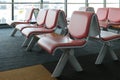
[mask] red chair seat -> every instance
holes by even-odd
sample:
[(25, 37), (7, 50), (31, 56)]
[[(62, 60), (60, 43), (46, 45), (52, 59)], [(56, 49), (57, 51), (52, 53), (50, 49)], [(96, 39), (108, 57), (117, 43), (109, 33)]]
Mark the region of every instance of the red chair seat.
[[(73, 40), (69, 38), (68, 36), (65, 36), (64, 37), (59, 35), (59, 36), (55, 36), (56, 35), (48, 34), (44, 38), (42, 38), (38, 42), (39, 45), (46, 49), (51, 55), (55, 49), (55, 48), (58, 48), (58, 47), (67, 47), (70, 48), (71, 47), (72, 48), (73, 47), (74, 48), (75, 47), (81, 46), (84, 45), (86, 43), (86, 40)], [(73, 46), (75, 46), (73, 47)], [(49, 46), (48, 46), (49, 45)]]
[(25, 19), (21, 21), (13, 21), (10, 23), (9, 24), (13, 27), (14, 27), (19, 24), (26, 24), (30, 23), (31, 19), (32, 21), (32, 17), (33, 15), (35, 10), (39, 10), (40, 9), (32, 8), (26, 8), (25, 15)]
[(29, 45), (30, 40), (31, 42), (32, 37), (33, 37), (38, 34), (44, 34), (54, 32), (54, 31), (58, 25), (60, 27), (61, 26), (62, 27), (66, 27), (67, 26), (66, 17), (64, 11), (56, 9), (49, 9), (46, 16), (45, 22), (46, 23), (42, 25), (44, 26), (39, 25), (41, 26), (38, 26), (38, 28), (26, 28), (21, 31), (23, 35), (27, 36), (26, 37), (25, 42), (24, 40), (23, 46), (25, 46)]
[(97, 12), (96, 12), (100, 26), (100, 27), (107, 28), (108, 26), (107, 19), (108, 21), (107, 17), (108, 17), (109, 8), (98, 8)]
[(33, 34), (48, 33), (55, 31), (53, 30), (55, 29), (49, 29), (45, 28), (41, 27), (43, 28), (27, 28), (22, 30), (22, 33), (27, 37), (28, 37)]
[[(120, 35), (112, 32), (105, 31), (101, 31), (100, 36), (101, 34), (101, 39), (104, 41), (108, 41), (116, 39), (119, 39), (120, 37)], [(98, 36), (97, 37), (98, 39)]]
[[(22, 25), (17, 25), (15, 28), (21, 31), (22, 30), (25, 28), (30, 27), (28, 28), (33, 27), (35, 27), (35, 25), (31, 24), (20, 24)], [(37, 26), (36, 25), (36, 27), (37, 27)]]
[[(88, 30), (97, 26), (92, 25), (91, 21), (92, 21), (93, 18), (94, 20), (94, 13), (90, 13), (78, 11), (75, 11), (72, 16), (69, 24), (68, 30), (68, 34), (66, 35), (56, 35), (56, 33), (49, 33), (45, 35), (38, 36), (36, 37), (41, 37), (38, 41), (38, 45), (42, 48), (47, 51), (51, 54), (55, 54), (53, 53), (55, 52), (57, 48), (58, 49), (62, 50), (63, 54), (62, 54), (56, 67), (55, 68), (55, 69), (52, 74), (52, 77), (56, 77), (60, 76), (61, 73), (64, 67), (68, 60), (70, 62), (73, 67), (74, 67), (76, 71), (82, 71), (82, 68), (77, 60), (74, 55), (74, 48), (79, 48), (85, 46), (86, 41), (87, 43), (87, 38), (89, 38), (88, 36), (92, 35), (91, 30)], [(95, 35), (97, 35), (96, 33)]]
[(31, 23), (26, 24), (22, 24), (16, 25), (16, 26), (11, 35), (12, 36), (14, 36), (17, 31), (17, 30), (21, 31), (25, 28), (32, 28), (30, 27), (34, 28), (43, 27), (40, 25), (44, 25), (45, 23), (46, 17), (48, 10), (41, 9), (38, 13), (36, 20), (36, 24), (29, 24)]
[(99, 21), (99, 25), (102, 27), (107, 28), (108, 26), (108, 21)]

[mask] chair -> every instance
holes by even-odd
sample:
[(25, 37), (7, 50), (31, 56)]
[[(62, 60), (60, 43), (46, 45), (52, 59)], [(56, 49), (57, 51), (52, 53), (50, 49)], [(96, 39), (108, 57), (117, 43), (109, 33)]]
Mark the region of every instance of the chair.
[(27, 46), (30, 41), (34, 35), (41, 34), (49, 33), (53, 32), (56, 28), (56, 26), (63, 25), (65, 24), (60, 24), (62, 23), (58, 22), (64, 19), (58, 18), (62, 15), (65, 15), (63, 11), (61, 10), (49, 9), (46, 17), (45, 23), (43, 27), (35, 28), (26, 28), (22, 30), (22, 34), (25, 35), (26, 39), (23, 44), (22, 46)]
[[(90, 12), (96, 13), (95, 12), (93, 7), (81, 7), (80, 6), (79, 11)], [(70, 19), (70, 18), (67, 18), (68, 23), (69, 25)]]
[(11, 35), (12, 36), (16, 35), (15, 34), (18, 30), (21, 31), (25, 28), (26, 28), (30, 27), (28, 28), (34, 27), (38, 28), (40, 26), (44, 25), (45, 21), (45, 20), (47, 13), (48, 10), (45, 10), (41, 9), (38, 13), (36, 20), (36, 24), (32, 24), (28, 23), (29, 24), (25, 23), (27, 24), (20, 24), (16, 25), (16, 26), (12, 32)]
[(109, 8), (98, 8), (97, 12), (96, 12), (100, 26), (101, 28), (106, 29), (107, 29), (108, 25), (108, 16)]
[[(118, 58), (115, 53), (111, 46), (111, 41), (113, 41), (119, 39), (120, 39), (120, 34), (117, 34), (112, 32), (101, 30), (99, 28), (99, 33), (100, 31), (99, 35), (93, 37), (95, 38), (95, 39), (100, 41), (102, 44), (102, 48), (101, 48), (97, 58), (95, 62), (95, 64), (101, 64), (106, 54), (110, 54), (113, 60), (118, 60)], [(97, 18), (96, 16), (96, 21), (93, 21), (93, 23), (98, 23), (96, 26), (97, 27), (99, 27), (100, 26)], [(95, 31), (94, 28), (93, 31)], [(102, 17), (102, 16), (101, 15), (101, 17)], [(99, 17), (98, 16), (98, 18), (99, 18)]]
[(95, 13), (94, 8), (92, 7), (80, 7), (79, 10), (82, 11), (92, 12)]
[[(89, 36), (94, 36), (98, 35), (98, 31), (97, 30), (99, 29), (95, 29), (98, 27), (91, 22), (93, 22), (95, 18), (94, 13), (87, 12), (75, 11), (74, 11), (71, 18), (68, 28), (68, 34), (64, 35), (65, 36), (61, 35), (58, 35), (54, 33), (42, 34), (45, 35), (38, 40), (38, 45), (49, 53), (53, 55), (54, 55), (56, 50), (59, 49), (63, 51), (63, 52), (56, 67), (53, 72), (51, 76), (54, 77), (59, 77), (61, 74), (65, 65), (67, 62), (69, 60), (71, 64), (75, 69), (77, 71), (81, 71), (83, 70), (76, 58), (75, 59), (74, 52), (74, 48), (78, 48), (83, 47), (86, 45), (87, 41), (89, 38)], [(97, 31), (95, 32), (91, 32), (92, 29), (93, 31), (93, 29)]]
[(9, 22), (10, 26), (14, 27), (19, 24), (26, 24), (30, 23), (31, 20), (34, 12), (34, 10), (40, 10), (36, 8), (27, 8), (26, 11), (25, 15), (25, 19), (21, 21), (12, 21), (10, 24)]
[(100, 36), (97, 36), (96, 39), (99, 39), (102, 43), (102, 48), (101, 48), (97, 58), (95, 62), (95, 64), (101, 64), (106, 54), (110, 54), (113, 60), (116, 60), (114, 61), (118, 60), (118, 58), (115, 53), (112, 47), (111, 46), (111, 41), (117, 40), (120, 39), (120, 34), (118, 34), (111, 32), (105, 31), (101, 31)]
[(119, 33), (120, 31), (120, 17), (119, 16), (120, 12), (120, 8), (109, 8), (109, 12), (108, 16), (109, 24), (108, 22), (109, 28), (109, 29), (113, 29), (118, 32), (116, 33)]

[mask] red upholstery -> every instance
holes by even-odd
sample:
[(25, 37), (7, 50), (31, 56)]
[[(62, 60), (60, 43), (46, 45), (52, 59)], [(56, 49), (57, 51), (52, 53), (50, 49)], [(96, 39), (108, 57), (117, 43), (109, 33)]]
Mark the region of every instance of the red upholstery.
[(108, 26), (108, 14), (109, 8), (98, 8), (97, 12), (96, 12), (100, 26), (104, 28), (107, 28)]
[(75, 69), (77, 71), (82, 71), (82, 69), (80, 65), (74, 55), (74, 48), (83, 47), (87, 41), (86, 40), (87, 36), (88, 37), (89, 30), (91, 26), (91, 20), (94, 13), (89, 13), (77, 11), (75, 11), (72, 16), (70, 22), (68, 29), (69, 33), (65, 36), (54, 34), (56, 33), (50, 33), (39, 36), (41, 37), (38, 41), (38, 45), (42, 48), (49, 52), (51, 54), (53, 54), (56, 49), (61, 49), (63, 52), (62, 56), (61, 56), (57, 65), (55, 68), (55, 69), (52, 74), (52, 77), (56, 77), (60, 76), (61, 73), (68, 59), (72, 65)]
[(115, 53), (111, 46), (111, 42), (109, 41), (113, 41), (119, 39), (120, 39), (120, 34), (118, 34), (111, 32), (105, 31), (101, 31), (100, 36), (100, 37), (97, 36), (96, 38), (100, 40), (102, 43), (103, 44), (101, 48), (97, 58), (95, 64), (101, 64), (106, 54), (110, 54), (113, 60), (118, 60), (118, 58)]
[[(37, 29), (39, 30), (35, 29), (37, 30), (33, 29), (25, 29), (27, 30), (26, 33), (26, 37), (28, 35), (27, 39), (30, 35), (35, 34), (39, 34), (41, 35), (39, 36), (44, 35), (40, 33), (48, 33), (53, 32), (59, 34), (65, 35), (67, 32), (67, 23), (66, 16), (63, 10), (62, 12), (61, 9), (58, 14), (58, 16), (55, 16), (59, 18), (56, 18), (56, 21), (55, 19), (54, 19), (53, 19), (54, 17), (52, 17), (52, 19), (53, 21), (50, 21), (49, 22), (50, 18), (50, 16), (48, 20), (46, 20), (47, 28), (45, 27), (42, 29)], [(30, 51), (37, 42), (40, 37), (39, 38), (35, 36), (33, 36), (31, 40), (26, 49), (28, 51)], [(53, 22), (54, 20), (55, 20), (55, 22), (56, 27), (55, 27), (52, 29), (51, 30), (50, 27), (52, 28), (52, 26), (55, 24)], [(49, 13), (50, 15), (53, 13)], [(30, 32), (32, 33), (29, 33)]]
[[(49, 10), (49, 14), (47, 14), (47, 18), (45, 22), (45, 26), (47, 29), (51, 29), (55, 28), (55, 27), (57, 23), (58, 17), (60, 10)], [(51, 19), (52, 19), (52, 20), (51, 21)]]
[(100, 26), (107, 29), (108, 28), (112, 28), (113, 29), (114, 28), (119, 30), (120, 26), (119, 28), (120, 22), (120, 17), (119, 16), (120, 12), (120, 8), (98, 8), (97, 13), (95, 14), (97, 14)]
[(98, 8), (97, 12), (96, 13), (98, 17), (98, 20), (101, 21), (106, 21), (107, 20), (109, 8)]
[(27, 46), (31, 40), (32, 38), (33, 36), (34, 38), (34, 35), (46, 33), (50, 33), (54, 31), (56, 31), (56, 29), (59, 31), (56, 27), (57, 26), (63, 26), (64, 29), (64, 26), (67, 26), (66, 22), (64, 21), (66, 17), (64, 11), (55, 9), (49, 9), (46, 17), (45, 24), (44, 23), (43, 27), (39, 28), (40, 27), (36, 28), (25, 28), (22, 30), (22, 34), (26, 36), (26, 40), (24, 41), (23, 46)]
[[(68, 29), (71, 34), (72, 37), (77, 38), (83, 38), (87, 36), (89, 31), (88, 32), (89, 28), (90, 20), (91, 18), (88, 19), (88, 17), (92, 14), (87, 14), (87, 17), (85, 14), (87, 13), (82, 13), (76, 12), (75, 15), (71, 16), (74, 17), (72, 19), (73, 21), (68, 25), (70, 25)], [(83, 26), (81, 27), (79, 27), (79, 25)], [(80, 24), (81, 22), (83, 24)], [(83, 17), (84, 17), (84, 18), (83, 19)], [(80, 18), (82, 19), (79, 19)], [(75, 21), (75, 22), (74, 23), (74, 21)], [(72, 26), (74, 27), (71, 27)]]
[[(69, 36), (65, 36), (64, 37), (59, 35), (59, 36), (55, 36), (53, 34), (50, 35), (49, 33), (49, 36), (47, 35), (43, 38), (43, 36), (41, 38), (38, 42), (39, 45), (42, 46), (42, 48), (43, 48), (48, 51), (50, 54), (52, 54), (56, 48), (61, 48), (61, 47), (64, 47), (65, 48), (65, 47), (71, 48), (71, 47), (78, 47), (78, 46), (83, 46), (86, 42), (85, 40), (72, 40), (72, 39), (71, 40)], [(49, 36), (51, 36), (49, 37)], [(52, 37), (51, 37), (52, 36)]]
[(20, 24), (15, 27), (17, 29), (21, 31), (23, 29), (29, 27), (29, 28), (32, 27), (42, 27), (40, 26), (45, 24), (45, 21), (47, 13), (48, 10), (45, 10), (41, 9), (38, 14), (36, 21), (36, 24)]
[(16, 27), (16, 29), (21, 31), (25, 28), (27, 28), (30, 27), (28, 28), (37, 27), (37, 24), (33, 24), (27, 23), (29, 24), (25, 23), (27, 24), (20, 24), (16, 25), (15, 29)]
[(112, 32), (105, 31), (101, 31), (100, 36), (101, 34), (101, 39), (104, 41), (109, 41), (113, 40), (118, 39), (120, 38), (120, 35)]
[[(98, 39), (97, 40), (101, 41), (102, 45), (103, 44), (101, 48), (98, 56), (96, 60), (95, 64), (101, 64), (106, 54), (108, 54), (108, 53), (112, 56), (113, 60), (118, 60), (118, 58), (111, 47), (111, 41), (116, 40), (120, 38), (120, 34), (112, 33), (114, 32), (102, 31), (102, 29), (98, 36), (94, 37)], [(94, 26), (96, 22), (97, 24), (98, 22), (97, 17), (95, 22), (93, 19)], [(95, 26), (98, 27), (99, 27), (99, 23), (98, 25)], [(92, 30), (95, 31), (95, 29)], [(114, 14), (115, 14), (115, 13), (114, 12)], [(115, 19), (116, 19), (116, 18), (115, 17)]]
[(23, 21), (14, 21), (10, 24), (13, 28), (14, 27), (19, 24), (28, 24), (32, 18), (32, 16), (34, 12), (35, 8), (28, 8), (27, 10), (26, 8), (25, 20)]
[[(90, 22), (91, 18), (93, 14), (92, 13), (88, 13), (76, 11), (77, 12), (74, 12), (71, 18), (71, 21), (68, 28), (70, 36), (64, 36), (66, 37), (59, 36), (55, 37), (51, 37), (47, 36), (49, 37), (46, 36), (41, 38), (38, 42), (38, 44), (50, 53), (52, 54), (55, 49), (59, 47), (69, 47), (67, 48), (71, 47), (80, 46), (84, 45), (86, 41), (84, 40), (80, 40), (87, 37), (89, 32)], [(70, 38), (71, 37), (73, 38)], [(77, 40), (74, 40), (75, 39)]]
[(22, 30), (22, 32), (26, 37), (30, 37), (29, 36), (33, 34), (31, 33), (36, 34), (41, 33), (41, 30), (43, 34), (43, 32), (45, 33), (49, 32), (48, 33), (52, 31), (53, 31), (57, 24), (58, 15), (60, 10), (53, 10), (51, 9), (49, 10), (48, 11), (45, 22), (43, 30), (42, 28), (26, 28)]
[(22, 33), (28, 38), (30, 37), (28, 36), (35, 35), (45, 33), (49, 33), (54, 31), (54, 29), (49, 29), (42, 27), (40, 28), (26, 28), (22, 30)]
[(120, 24), (120, 15), (119, 17), (120, 13), (120, 8), (109, 8), (108, 19), (110, 22), (119, 22)]

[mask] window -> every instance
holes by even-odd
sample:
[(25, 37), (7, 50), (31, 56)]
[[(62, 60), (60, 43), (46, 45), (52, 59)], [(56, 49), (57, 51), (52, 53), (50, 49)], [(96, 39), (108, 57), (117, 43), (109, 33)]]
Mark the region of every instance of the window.
[[(120, 0), (4, 0), (0, 0), (0, 11), (1, 11), (0, 15), (3, 15), (1, 16), (0, 17), (0, 23), (5, 23), (9, 22), (12, 18), (15, 20), (23, 20), (23, 18), (25, 14), (24, 10), (27, 8), (32, 7), (38, 8), (51, 9), (59, 9), (63, 10), (67, 13), (67, 17), (69, 18), (73, 12), (73, 11), (78, 10), (79, 10), (80, 7), (86, 7), (84, 6), (94, 7), (94, 8), (96, 12), (98, 8), (103, 7), (118, 7), (119, 9), (120, 5)], [(67, 3), (65, 2), (67, 1)], [(15, 2), (12, 2), (13, 1)], [(87, 1), (89, 2), (86, 2)]]
[(71, 3), (85, 3), (85, 0), (69, 0), (66, 2)]
[(64, 3), (64, 0), (43, 0), (43, 3)]
[(0, 0), (0, 2), (11, 2), (13, 0)]
[(119, 0), (106, 0), (106, 7), (114, 7), (119, 8)]
[(85, 7), (85, 5), (83, 4), (68, 4), (67, 7), (67, 17), (70, 18), (73, 12), (74, 11), (79, 10), (80, 7)]
[(103, 3), (103, 0), (88, 0), (88, 3)]
[(67, 0), (67, 16), (68, 18), (71, 17), (71, 16), (73, 12), (73, 11), (78, 10), (79, 10), (80, 7), (85, 7), (85, 0), (75, 0), (77, 1), (73, 0)]
[(98, 8), (103, 8), (104, 7), (104, 3), (103, 5), (104, 1), (102, 0), (88, 0), (88, 2), (89, 6), (94, 8), (95, 12), (96, 12)]
[(43, 8), (46, 9), (58, 9), (65, 10), (64, 5), (64, 0), (43, 0)]
[(12, 9), (11, 4), (11, 0), (0, 0), (0, 16), (1, 14), (0, 19), (0, 24), (3, 24), (9, 22), (10, 18), (11, 20), (12, 11), (11, 11)]
[[(36, 2), (34, 1), (39, 2), (37, 1), (41, 2), (39, 0), (15, 0), (15, 2), (18, 2), (14, 4), (14, 20), (24, 20), (25, 14), (25, 9), (28, 8), (40, 8), (40, 3), (34, 3)], [(28, 1), (31, 3), (26, 3)], [(33, 1), (35, 2), (33, 3), (32, 4)], [(23, 4), (20, 3), (21, 1), (22, 3)]]
[(20, 2), (24, 3), (27, 2), (25, 3), (30, 2), (34, 2), (32, 3), (36, 2), (40, 2), (42, 0), (14, 0), (14, 2)]

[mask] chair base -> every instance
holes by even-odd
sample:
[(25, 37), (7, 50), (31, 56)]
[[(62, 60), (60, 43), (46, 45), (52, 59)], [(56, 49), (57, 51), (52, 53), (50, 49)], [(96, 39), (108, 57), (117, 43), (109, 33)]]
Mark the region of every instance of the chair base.
[(25, 39), (22, 45), (22, 47), (27, 47), (29, 43), (32, 38), (32, 36), (30, 36), (30, 37)]
[(118, 60), (118, 58), (109, 44), (105, 43), (104, 43), (97, 58), (95, 64), (99, 65), (100, 64), (102, 63), (104, 58), (107, 53), (107, 50), (109, 52), (113, 60)]
[(26, 51), (31, 51), (32, 49), (39, 39), (40, 38), (38, 38), (35, 36), (33, 36), (31, 40), (26, 49)]
[(14, 30), (12, 32), (10, 36), (14, 36), (16, 34), (17, 30), (15, 27)]
[(54, 77), (59, 77), (62, 72), (64, 67), (68, 60), (69, 60), (71, 64), (75, 69), (77, 71), (82, 71), (83, 70), (81, 66), (77, 60), (74, 55), (74, 50), (73, 49), (67, 50), (69, 49), (65, 50), (61, 57), (60, 58), (58, 63), (56, 67), (51, 76)]

